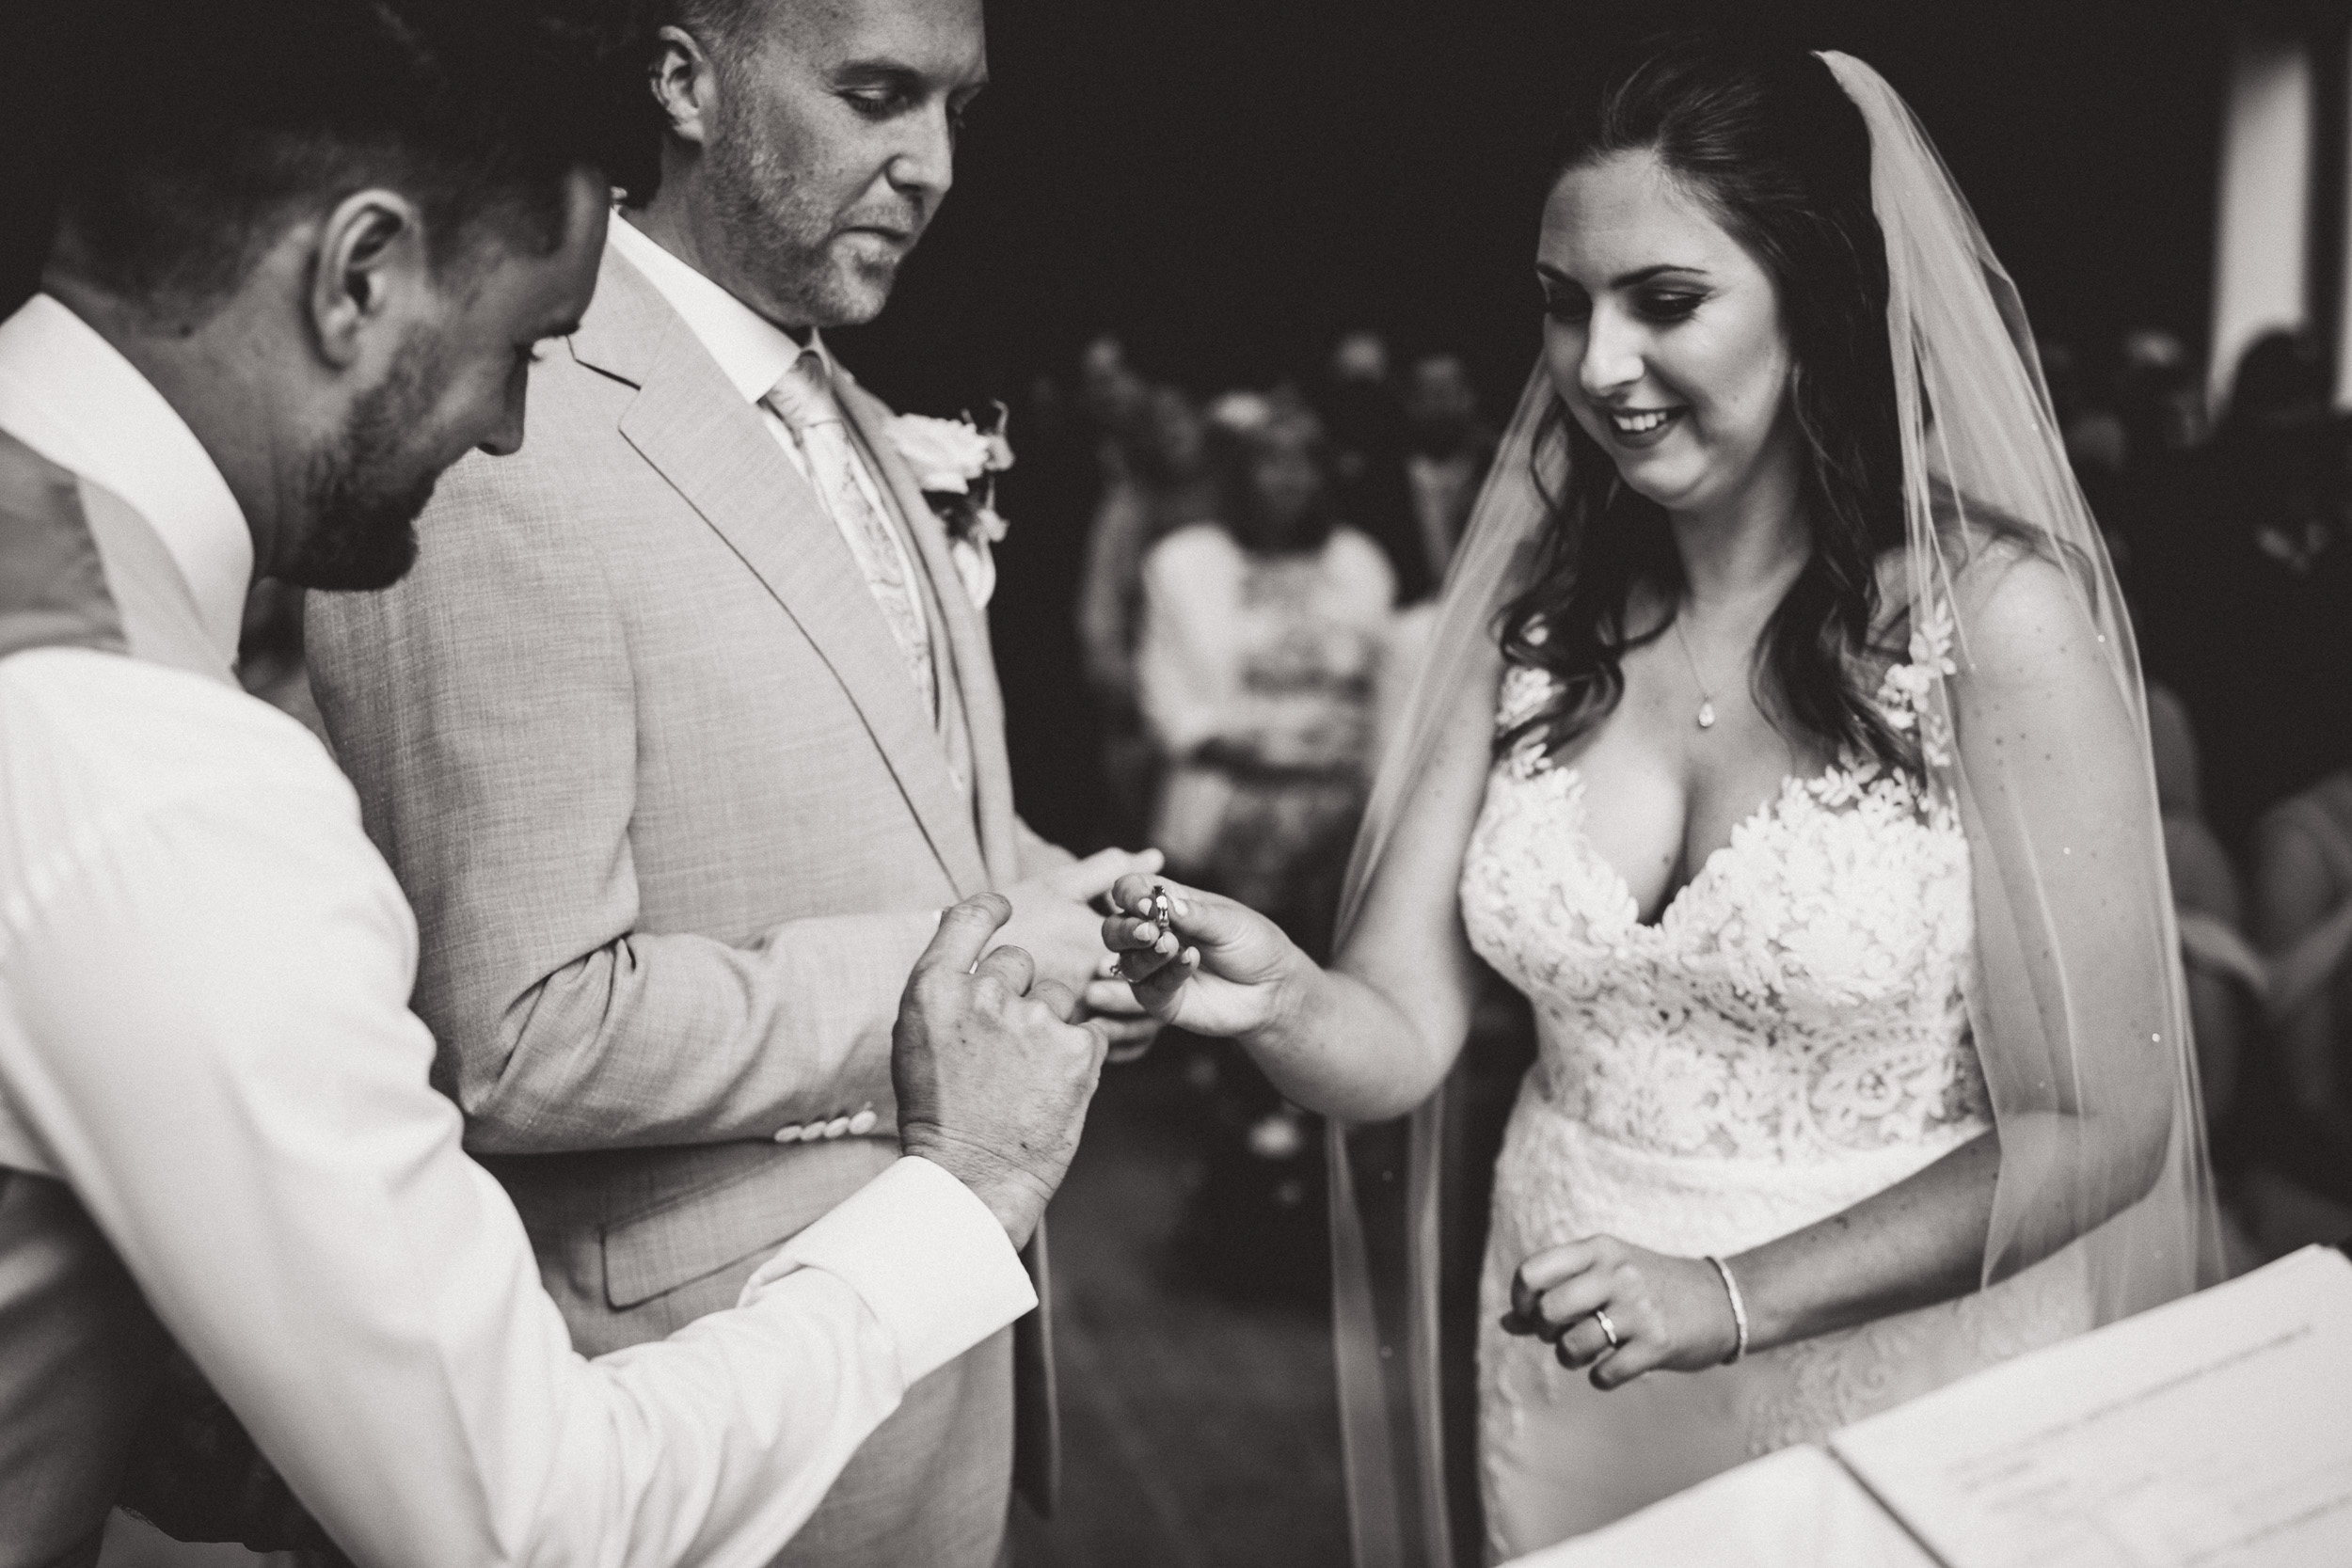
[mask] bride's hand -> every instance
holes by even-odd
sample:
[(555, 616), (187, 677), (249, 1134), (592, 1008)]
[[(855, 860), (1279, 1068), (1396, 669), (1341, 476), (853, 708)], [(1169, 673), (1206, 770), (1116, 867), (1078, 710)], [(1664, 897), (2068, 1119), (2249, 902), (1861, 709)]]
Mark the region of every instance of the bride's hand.
[(1502, 1323), (1509, 1332), (1538, 1337), (1552, 1344), (1564, 1367), (1590, 1370), (1590, 1380), (1597, 1389), (1616, 1388), (1653, 1370), (1698, 1370), (1725, 1362), (1738, 1340), (1738, 1328), (1722, 1279), (1707, 1260), (1655, 1253), (1602, 1234), (1535, 1253), (1521, 1264), (1512, 1282), (1512, 1311)]
[[(1295, 979), (1312, 965), (1271, 921), (1237, 902), (1140, 874), (1121, 877), (1112, 890), (1114, 913), (1103, 922), (1103, 942), (1120, 957), (1116, 972), (1131, 984), (1136, 1000), (1156, 1019), (1197, 1034), (1224, 1037), (1245, 1037), (1274, 1022), (1290, 1004)], [(1171, 903), (1163, 924), (1152, 900), (1164, 888)]]

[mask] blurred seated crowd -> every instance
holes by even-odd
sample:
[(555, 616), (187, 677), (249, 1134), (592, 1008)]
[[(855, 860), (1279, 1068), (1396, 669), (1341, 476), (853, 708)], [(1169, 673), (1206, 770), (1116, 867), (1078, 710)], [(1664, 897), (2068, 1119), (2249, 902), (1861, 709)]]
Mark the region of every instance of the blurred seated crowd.
[(2255, 1258), (2352, 1233), (2352, 419), (2335, 409), (2329, 356), (2312, 334), (2278, 331), (2252, 343), (2227, 380), (2219, 419), (2206, 425), (2203, 369), (2169, 334), (2129, 333), (2104, 366), (2058, 347), (2045, 354), (2052, 393), (2077, 472), (2108, 537), (2133, 613), (2150, 693), (2151, 725), (2208, 1116), (2226, 1211)]
[[(1108, 334), (1086, 343), (1072, 375), (1040, 377), (1014, 415), (1001, 588), (992, 612), (1023, 810), (1064, 843), (1160, 846), (1173, 877), (1251, 903), (1318, 956), (1327, 953), (1342, 876), (1384, 735), (1402, 713), (1448, 562), (1466, 526), (1499, 437), (1463, 356), (1438, 347), (1399, 357), (1376, 331), (1344, 333), (1315, 374), (1210, 395), (1149, 373)], [(2143, 328), (2097, 354), (2047, 342), (2044, 372), (2075, 469), (2106, 534), (2137, 627), (2211, 1134), (2238, 1264), (2352, 1233), (2352, 418), (2335, 411), (2328, 357), (2310, 334), (2277, 332), (2246, 352), (2210, 420), (2204, 369), (2171, 333)], [(1169, 1037), (1152, 1068), (1180, 1083), (1196, 1132), (1186, 1267), (1233, 1296), (1319, 1301), (1325, 1276), (1321, 1132), (1227, 1044)], [(247, 620), (246, 682), (311, 722), (300, 657), (298, 598), (265, 583)], [(1470, 1115), (1500, 1118), (1524, 1058), (1507, 993), (1485, 1012), (1470, 1053)]]

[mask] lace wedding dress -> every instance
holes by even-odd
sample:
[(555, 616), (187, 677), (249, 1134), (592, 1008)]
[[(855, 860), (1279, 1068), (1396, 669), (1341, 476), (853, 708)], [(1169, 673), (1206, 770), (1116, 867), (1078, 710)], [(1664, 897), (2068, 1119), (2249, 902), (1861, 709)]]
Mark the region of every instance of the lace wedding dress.
[[(1831, 1215), (1906, 1177), (1994, 1125), (1960, 988), (1974, 939), (1969, 844), (1954, 813), (1910, 776), (1863, 764), (1788, 782), (1647, 925), (1629, 888), (1587, 840), (1582, 777), (1525, 750), (1497, 762), (1463, 867), (1460, 902), (1472, 946), (1534, 1003), (1540, 1053), (1521, 1086), (1499, 1162), (1480, 1303), (1480, 1467), (1491, 1549), (1509, 1558), (1597, 1527), (1763, 1451), (1814, 1437), (1988, 1363), (2090, 1326), (2083, 1292), (2043, 1266), (1979, 1293), (1692, 1373), (1656, 1372), (1608, 1393), (1558, 1364), (1549, 1344), (1501, 1332), (1513, 1271), (1534, 1251), (1596, 1232), (1677, 1256), (1732, 1255)], [(1502, 683), (1499, 726), (1509, 729), (1543, 703), (1548, 674), (1515, 667)], [(1917, 665), (1897, 665), (1880, 695), (1890, 721), (1909, 728), (1927, 683)]]

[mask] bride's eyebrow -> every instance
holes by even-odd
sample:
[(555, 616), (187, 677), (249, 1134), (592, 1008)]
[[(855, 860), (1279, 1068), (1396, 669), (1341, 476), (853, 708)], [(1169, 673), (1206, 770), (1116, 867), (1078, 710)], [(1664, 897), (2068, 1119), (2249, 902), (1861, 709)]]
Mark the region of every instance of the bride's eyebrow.
[[(1666, 275), (1682, 275), (1694, 279), (1704, 279), (1708, 275), (1703, 267), (1680, 263), (1660, 263), (1629, 271), (1608, 279), (1607, 287), (1615, 291), (1631, 288)], [(1557, 267), (1548, 262), (1538, 261), (1535, 268), (1541, 280), (1565, 287), (1583, 288), (1582, 284)]]
[(1707, 276), (1705, 269), (1698, 266), (1676, 263), (1660, 263), (1622, 274), (1611, 279), (1610, 286), (1614, 289), (1631, 288), (1667, 274), (1682, 274), (1700, 279)]

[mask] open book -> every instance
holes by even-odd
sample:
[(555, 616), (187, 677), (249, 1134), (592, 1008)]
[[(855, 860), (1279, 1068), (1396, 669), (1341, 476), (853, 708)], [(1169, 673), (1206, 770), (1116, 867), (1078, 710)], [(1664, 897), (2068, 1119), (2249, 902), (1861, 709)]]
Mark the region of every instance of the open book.
[(1834, 1434), (1824, 1446), (1788, 1449), (1740, 1468), (1599, 1531), (1521, 1560), (1521, 1568), (1595, 1568), (1603, 1563), (1731, 1568), (2289, 1568), (2352, 1563), (2352, 1262), (2332, 1250), (2308, 1248), (2241, 1278), (1987, 1370)]

